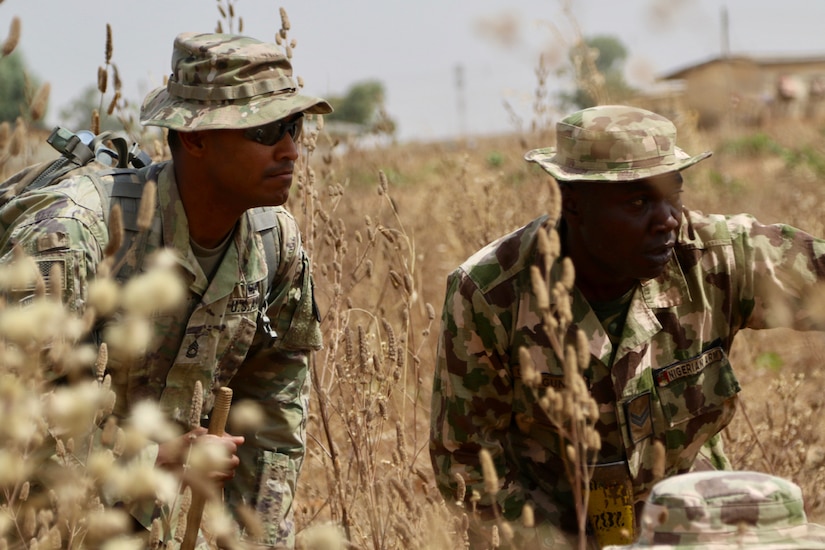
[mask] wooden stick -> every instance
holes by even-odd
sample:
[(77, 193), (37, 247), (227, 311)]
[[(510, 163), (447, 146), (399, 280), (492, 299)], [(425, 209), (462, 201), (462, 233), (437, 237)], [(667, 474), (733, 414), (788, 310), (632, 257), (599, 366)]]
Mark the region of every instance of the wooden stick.
[[(203, 492), (193, 492), (191, 502), (186, 521), (186, 528), (185, 535), (180, 547), (181, 550), (194, 550), (195, 545), (200, 526), (206, 500)], [(223, 436), (233, 394), (231, 389), (227, 387), (221, 387), (218, 392), (209, 425), (208, 433), (214, 435)]]

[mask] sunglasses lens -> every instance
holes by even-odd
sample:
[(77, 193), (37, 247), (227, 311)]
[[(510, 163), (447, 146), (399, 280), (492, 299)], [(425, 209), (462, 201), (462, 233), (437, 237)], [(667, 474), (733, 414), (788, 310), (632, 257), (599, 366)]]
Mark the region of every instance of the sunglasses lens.
[(303, 114), (297, 118), (289, 121), (277, 121), (266, 125), (248, 129), (244, 134), (246, 138), (256, 142), (267, 146), (271, 146), (281, 141), (287, 133), (292, 137), (293, 141), (297, 140), (301, 134), (303, 123)]

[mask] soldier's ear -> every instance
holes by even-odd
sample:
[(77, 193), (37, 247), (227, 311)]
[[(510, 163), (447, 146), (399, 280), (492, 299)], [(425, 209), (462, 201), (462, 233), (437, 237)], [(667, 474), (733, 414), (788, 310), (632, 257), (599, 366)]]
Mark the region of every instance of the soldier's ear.
[(196, 131), (194, 132), (178, 132), (180, 142), (182, 149), (190, 155), (198, 157), (203, 154), (205, 144), (204, 142), (205, 132), (200, 132)]
[(575, 217), (578, 213), (578, 201), (577, 194), (568, 182), (559, 182), (559, 189), (561, 193), (561, 212), (563, 217)]

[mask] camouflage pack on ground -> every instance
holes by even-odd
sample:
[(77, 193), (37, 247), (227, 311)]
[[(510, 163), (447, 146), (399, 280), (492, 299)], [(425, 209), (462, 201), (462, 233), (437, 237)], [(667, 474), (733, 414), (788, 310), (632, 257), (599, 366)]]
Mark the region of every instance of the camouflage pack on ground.
[(641, 520), (641, 534), (636, 544), (625, 546), (607, 546), (606, 550), (634, 549), (683, 550), (758, 548), (765, 550), (804, 550), (825, 549), (825, 527), (807, 522), (801, 489), (792, 482), (778, 477), (756, 472), (697, 472), (666, 479), (657, 484), (646, 501)]

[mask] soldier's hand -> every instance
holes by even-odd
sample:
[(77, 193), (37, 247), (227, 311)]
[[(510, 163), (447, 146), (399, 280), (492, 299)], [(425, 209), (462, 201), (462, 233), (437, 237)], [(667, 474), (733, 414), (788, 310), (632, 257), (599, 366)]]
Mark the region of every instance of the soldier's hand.
[(187, 461), (194, 467), (201, 471), (206, 478), (217, 481), (222, 482), (233, 478), (235, 470), (241, 462), (237, 454), (238, 447), (244, 443), (244, 437), (225, 434), (220, 436), (209, 434), (206, 428), (198, 427), (172, 440), (159, 444), (158, 454), (155, 465), (164, 468), (178, 471)]

